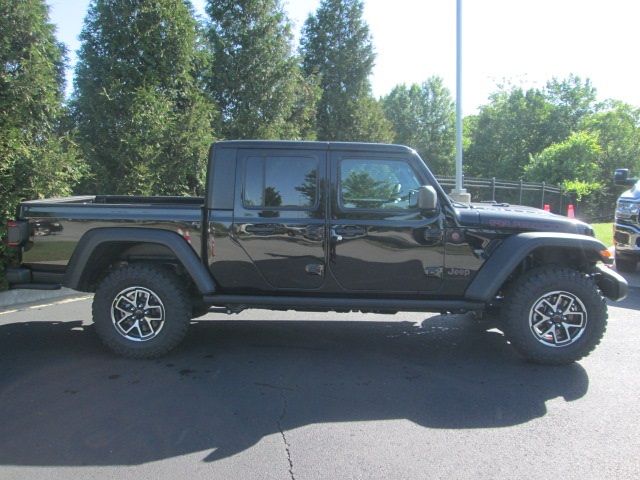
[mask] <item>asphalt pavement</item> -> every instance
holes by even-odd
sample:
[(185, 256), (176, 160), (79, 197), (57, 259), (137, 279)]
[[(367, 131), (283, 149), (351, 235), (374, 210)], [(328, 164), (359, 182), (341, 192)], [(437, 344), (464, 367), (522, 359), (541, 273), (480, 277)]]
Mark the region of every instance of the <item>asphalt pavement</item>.
[(251, 310), (235, 316), (213, 315), (195, 321), (185, 342), (175, 352), (160, 360), (136, 361), (115, 357), (100, 344), (90, 322), (90, 298), (67, 298), (46, 306), (26, 306), (0, 313), (0, 479), (132, 478), (283, 479), (558, 478), (569, 479), (638, 478), (640, 474), (640, 378), (639, 327), (640, 290), (633, 288), (628, 299), (610, 307), (610, 325), (600, 348), (580, 363), (564, 367), (545, 367), (528, 364), (518, 358), (498, 330), (485, 331), (467, 316), (320, 314)]

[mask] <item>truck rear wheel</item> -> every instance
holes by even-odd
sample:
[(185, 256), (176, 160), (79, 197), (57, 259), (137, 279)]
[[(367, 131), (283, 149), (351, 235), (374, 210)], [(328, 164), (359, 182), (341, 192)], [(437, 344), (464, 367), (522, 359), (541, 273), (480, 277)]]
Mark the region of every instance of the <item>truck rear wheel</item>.
[(516, 280), (506, 293), (502, 312), (504, 330), (507, 338), (518, 352), (527, 360), (543, 364), (568, 364), (579, 360), (590, 353), (599, 343), (606, 329), (607, 317), (607, 307), (604, 299), (594, 282), (585, 274), (568, 268), (547, 266), (531, 270)]
[(103, 279), (95, 294), (92, 309), (96, 331), (104, 344), (118, 354), (133, 358), (154, 358), (165, 354), (177, 346), (185, 336), (191, 317), (191, 307), (189, 296), (176, 275), (167, 268), (155, 265), (131, 264), (113, 271)]

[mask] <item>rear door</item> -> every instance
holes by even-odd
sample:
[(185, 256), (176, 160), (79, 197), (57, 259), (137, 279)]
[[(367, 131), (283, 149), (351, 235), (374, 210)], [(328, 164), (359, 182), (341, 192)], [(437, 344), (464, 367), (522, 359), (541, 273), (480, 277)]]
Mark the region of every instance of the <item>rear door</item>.
[(240, 245), (251, 259), (264, 279), (273, 289), (306, 290), (322, 288), (325, 276), (325, 229), (326, 196), (324, 192), (326, 181), (326, 152), (322, 150), (296, 149), (279, 150), (273, 149), (240, 149), (238, 153), (238, 171), (236, 177), (236, 193), (233, 230)]
[(419, 187), (429, 182), (411, 155), (379, 152), (331, 151), (330, 176), (332, 184), (329, 227), (329, 267), (338, 284), (345, 290), (351, 291), (396, 293), (423, 293), (437, 290), (441, 286), (444, 263), (443, 218), (440, 212), (422, 212), (417, 209), (415, 196)]

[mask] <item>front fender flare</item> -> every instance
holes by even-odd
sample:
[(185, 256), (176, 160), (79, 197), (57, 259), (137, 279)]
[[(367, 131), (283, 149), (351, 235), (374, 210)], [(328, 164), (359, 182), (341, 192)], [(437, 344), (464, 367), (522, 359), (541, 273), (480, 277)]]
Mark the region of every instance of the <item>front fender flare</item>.
[(505, 239), (492, 253), (467, 288), (465, 294), (465, 299), (477, 301), (490, 302), (496, 295), (503, 284), (520, 263), (532, 252), (541, 247), (568, 248), (582, 252), (585, 257), (601, 258), (599, 252), (607, 248), (598, 240), (590, 236), (564, 233), (542, 232), (528, 232), (513, 235)]

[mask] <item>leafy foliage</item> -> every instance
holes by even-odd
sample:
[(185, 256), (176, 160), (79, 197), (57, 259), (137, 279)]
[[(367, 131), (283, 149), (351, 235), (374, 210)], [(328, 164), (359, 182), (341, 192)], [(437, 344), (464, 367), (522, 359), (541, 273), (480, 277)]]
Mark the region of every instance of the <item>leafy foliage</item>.
[(582, 199), (585, 207), (582, 213), (590, 218), (603, 218), (612, 215), (617, 192), (610, 179), (615, 168), (626, 167), (636, 170), (640, 169), (640, 110), (616, 101), (596, 103), (596, 92), (589, 80), (584, 81), (572, 75), (565, 79), (552, 79), (543, 90), (531, 89), (525, 92), (518, 88), (502, 89), (492, 96), (489, 104), (481, 108), (479, 115), (465, 119), (466, 164), (470, 173), (480, 176), (497, 176), (509, 179), (524, 178), (565, 185), (568, 192)]
[(577, 201), (581, 201), (585, 198), (594, 193), (598, 191), (602, 188), (601, 184), (597, 182), (587, 182), (580, 180), (567, 180), (562, 183), (563, 188), (569, 193), (575, 197)]
[(561, 142), (579, 129), (583, 119), (596, 111), (596, 92), (589, 80), (583, 82), (579, 77), (572, 75), (562, 80), (555, 78), (548, 82), (544, 89), (530, 89), (526, 91), (518, 87), (502, 87), (490, 97), (490, 103), (482, 107), (474, 122), (473, 129), (468, 133), (467, 148), (465, 154), (466, 162), (472, 175), (489, 177), (493, 176), (515, 179), (522, 177), (531, 156), (537, 154), (554, 143)]
[(292, 139), (308, 139), (314, 137), (313, 120), (319, 92), (315, 79), (303, 77), (298, 60), (292, 53), (292, 41), (291, 26), (278, 0), (210, 0), (207, 5), (207, 12), (212, 20), (207, 33), (212, 54), (215, 59), (207, 74), (207, 85), (221, 112), (221, 131), (227, 138)]
[(192, 194), (201, 190), (205, 174), (207, 147), (213, 139), (212, 126), (215, 109), (201, 88), (199, 72), (206, 64), (198, 26), (189, 5), (181, 0), (157, 0), (153, 2), (138, 0), (93, 0), (81, 35), (82, 45), (76, 70), (73, 106), (83, 152), (92, 167), (94, 181), (84, 188), (94, 193), (145, 194)]
[(579, 129), (583, 119), (597, 111), (596, 98), (597, 94), (589, 79), (583, 80), (575, 75), (570, 75), (565, 79), (554, 78), (547, 83), (543, 93), (547, 101), (552, 107), (549, 122), (558, 138), (565, 138)]
[(578, 180), (584, 183), (597, 181), (599, 172), (598, 165), (598, 159), (601, 154), (601, 150), (597, 136), (586, 132), (577, 132), (572, 134), (564, 141), (551, 145), (531, 158), (531, 162), (525, 167), (525, 173), (528, 179), (541, 182), (545, 181), (552, 184), (561, 184), (568, 180)]
[(526, 92), (519, 88), (513, 88), (509, 90), (501, 90), (492, 95), (489, 104), (480, 108), (468, 149), (465, 153), (465, 162), (468, 167), (468, 173), (474, 176), (508, 178), (521, 178), (531, 154), (539, 152), (560, 138), (555, 135), (549, 124), (551, 107), (540, 90), (531, 89)]
[(371, 97), (371, 88), (369, 80), (375, 57), (369, 29), (363, 18), (363, 3), (359, 0), (322, 0), (314, 16), (310, 15), (304, 24), (301, 41), (301, 51), (303, 58), (303, 69), (308, 76), (318, 76), (322, 94), (318, 105), (316, 125), (318, 139), (331, 141), (340, 140), (386, 142), (391, 141), (393, 136), (392, 129), (378, 102)]
[(602, 170), (610, 173), (617, 168), (624, 166), (640, 173), (640, 110), (622, 102), (612, 101), (602, 106), (600, 111), (583, 119), (581, 126), (585, 131), (590, 132), (597, 136), (601, 149), (601, 154), (599, 158), (599, 165)]
[[(63, 86), (64, 49), (55, 39), (53, 26), (49, 23), (47, 7), (42, 0), (3, 0), (0, 5), (0, 75), (0, 228), (4, 230), (5, 218), (13, 216), (17, 203), (24, 198), (36, 198), (69, 194), (83, 172), (83, 166), (80, 161), (66, 121), (66, 112), (62, 104)], [(4, 257), (4, 246), (0, 243), (0, 256)], [(0, 238), (5, 233), (0, 229)], [(6, 259), (0, 262), (1, 269)]]
[(393, 125), (395, 130), (394, 143), (408, 145), (416, 149), (420, 155), (435, 173), (442, 175), (452, 174), (454, 170), (455, 136), (455, 106), (448, 89), (444, 86), (443, 79), (439, 77), (432, 77), (420, 85), (414, 84), (409, 87), (402, 85), (396, 86), (383, 100), (386, 115)]

